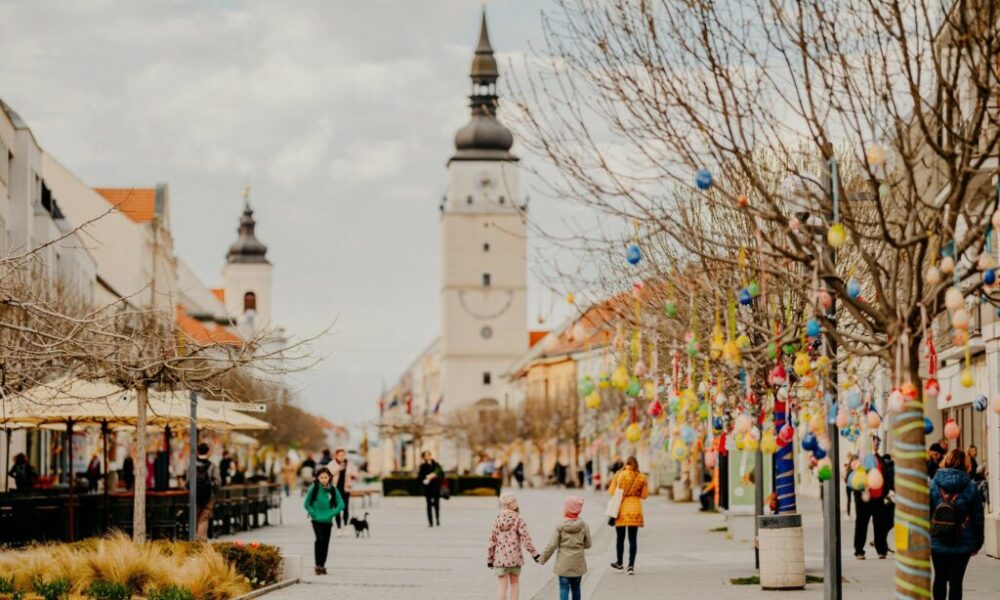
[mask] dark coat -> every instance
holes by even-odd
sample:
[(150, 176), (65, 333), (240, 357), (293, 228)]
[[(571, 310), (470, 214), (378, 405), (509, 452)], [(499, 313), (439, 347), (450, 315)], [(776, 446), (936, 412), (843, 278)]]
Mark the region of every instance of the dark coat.
[(931, 515), (942, 500), (941, 493), (942, 489), (948, 494), (958, 494), (954, 502), (957, 508), (963, 512), (968, 520), (956, 542), (949, 543), (936, 539), (931, 540), (932, 553), (961, 555), (978, 552), (983, 545), (984, 537), (984, 520), (983, 501), (976, 486), (972, 483), (968, 473), (961, 469), (939, 468), (931, 484), (930, 496), (931, 500)]

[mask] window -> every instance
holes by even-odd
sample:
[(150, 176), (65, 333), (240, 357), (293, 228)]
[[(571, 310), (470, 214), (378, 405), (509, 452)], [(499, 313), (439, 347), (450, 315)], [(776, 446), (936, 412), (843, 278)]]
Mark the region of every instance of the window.
[(491, 385), (491, 379), (492, 381), (491, 373), (489, 372), (484, 372), (483, 375), (483, 385)]
[(468, 197), (467, 195), (467, 204), (471, 205), (473, 202), (473, 198), (470, 194)]
[(8, 150), (4, 141), (0, 138), (0, 183), (6, 183), (9, 175), (8, 173), (9, 167)]
[(244, 312), (256, 311), (256, 297), (254, 292), (246, 292), (244, 296)]
[(489, 252), (490, 250), (490, 243), (487, 242), (483, 244), (483, 251), (485, 252)]
[(501, 195), (500, 197), (499, 195), (499, 204), (504, 204), (505, 202), (505, 197)]
[(483, 287), (489, 287), (491, 284), (491, 277), (489, 273), (484, 273), (482, 276), (482, 283)]

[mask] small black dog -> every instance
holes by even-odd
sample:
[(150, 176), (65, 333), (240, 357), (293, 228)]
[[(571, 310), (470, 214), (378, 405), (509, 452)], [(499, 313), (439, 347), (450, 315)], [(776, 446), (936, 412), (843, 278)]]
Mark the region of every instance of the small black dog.
[(366, 512), (362, 518), (352, 517), (350, 520), (350, 524), (354, 527), (356, 538), (360, 538), (363, 533), (370, 537), (370, 530), (368, 520), (369, 513)]

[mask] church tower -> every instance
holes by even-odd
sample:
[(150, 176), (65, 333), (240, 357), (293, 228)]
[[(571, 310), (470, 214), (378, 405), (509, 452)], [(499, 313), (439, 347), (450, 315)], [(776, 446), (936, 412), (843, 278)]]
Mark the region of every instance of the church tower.
[(526, 284), (527, 273), (526, 230), (518, 178), (517, 158), (509, 152), (514, 141), (512, 133), (496, 119), (498, 102), (496, 84), (499, 74), (489, 36), (484, 11), (471, 69), (470, 121), (455, 135), (455, 152), (448, 163), (448, 192), (441, 206), (440, 226), (442, 258), (441, 315), (442, 329), (443, 409), (450, 411), (473, 405), (486, 408), (512, 403), (503, 374), (528, 348)]
[(267, 247), (256, 238), (254, 213), (249, 204), (248, 194), (244, 193), (245, 203), (238, 230), (238, 240), (229, 247), (223, 272), (224, 304), (228, 315), (246, 335), (251, 335), (259, 332), (269, 326), (271, 317), (271, 277), (272, 264), (266, 259)]

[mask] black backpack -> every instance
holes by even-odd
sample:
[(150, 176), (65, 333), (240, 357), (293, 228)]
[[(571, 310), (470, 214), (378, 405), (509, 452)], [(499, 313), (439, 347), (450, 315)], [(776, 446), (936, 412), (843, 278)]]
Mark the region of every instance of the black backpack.
[(215, 487), (210, 470), (212, 466), (211, 462), (204, 460), (199, 460), (196, 469), (196, 499), (198, 504), (203, 506), (210, 500), (214, 493)]
[(939, 488), (941, 500), (931, 516), (931, 531), (932, 539), (947, 543), (957, 542), (961, 533), (968, 521), (968, 517), (965, 513), (955, 502), (963, 490), (950, 494)]

